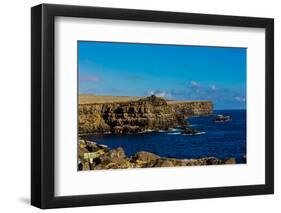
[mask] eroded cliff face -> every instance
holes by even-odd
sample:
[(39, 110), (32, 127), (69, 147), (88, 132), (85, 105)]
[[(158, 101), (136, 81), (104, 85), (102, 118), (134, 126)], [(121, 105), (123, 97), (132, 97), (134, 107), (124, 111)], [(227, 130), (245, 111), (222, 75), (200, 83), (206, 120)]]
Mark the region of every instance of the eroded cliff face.
[(212, 113), (213, 107), (211, 102), (204, 102), (174, 103), (168, 104), (164, 99), (153, 96), (152, 96), (135, 101), (116, 103), (103, 103), (83, 104), (79, 105), (78, 113), (79, 115), (79, 134), (111, 133), (114, 134), (128, 134), (139, 133), (151, 130), (166, 130), (180, 126), (187, 126), (186, 117), (192, 115), (208, 114)]
[(177, 112), (184, 115), (185, 117), (196, 116), (209, 115), (213, 113), (213, 103), (210, 101), (185, 101), (187, 102), (181, 101), (183, 102), (177, 101), (171, 101), (167, 103)]

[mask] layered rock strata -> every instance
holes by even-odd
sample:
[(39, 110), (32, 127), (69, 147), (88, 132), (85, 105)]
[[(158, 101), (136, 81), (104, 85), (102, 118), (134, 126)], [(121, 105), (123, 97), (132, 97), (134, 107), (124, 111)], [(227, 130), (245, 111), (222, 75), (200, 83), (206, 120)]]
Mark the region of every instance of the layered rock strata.
[(188, 126), (187, 121), (184, 119), (188, 116), (197, 115), (204, 115), (211, 114), (213, 110), (213, 106), (211, 102), (205, 101), (176, 102), (170, 101), (167, 103), (164, 99), (151, 95), (153, 96), (132, 101), (124, 102), (80, 104), (78, 108), (79, 122), (78, 127), (79, 134), (98, 134), (96, 133), (104, 134), (108, 133), (115, 134), (134, 134), (152, 130), (154, 131), (161, 130), (166, 130), (180, 126)]
[(213, 113), (213, 103), (210, 101), (168, 101), (168, 103), (173, 109), (175, 111), (179, 113), (184, 115), (185, 117), (194, 116), (200, 116), (209, 115)]

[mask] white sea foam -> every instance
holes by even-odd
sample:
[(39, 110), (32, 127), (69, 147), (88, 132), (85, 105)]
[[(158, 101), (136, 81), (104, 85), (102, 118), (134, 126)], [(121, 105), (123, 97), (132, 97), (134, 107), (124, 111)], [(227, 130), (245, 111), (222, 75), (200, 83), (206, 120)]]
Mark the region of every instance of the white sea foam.
[(191, 124), (193, 125), (189, 125), (189, 127), (194, 127), (199, 125), (196, 124)]
[(180, 131), (180, 129), (174, 128), (169, 131), (174, 132)]
[(197, 134), (197, 135), (206, 134), (206, 132), (200, 132), (198, 133)]
[(171, 132), (166, 134), (170, 135), (178, 135), (182, 133), (180, 132)]
[(145, 130), (139, 133), (140, 134), (148, 133), (153, 132), (155, 131), (151, 129), (146, 129), (148, 130)]
[(193, 135), (191, 136), (198, 135), (206, 134), (206, 132), (197, 132), (199, 133), (191, 134), (184, 134), (182, 135), (190, 136)]

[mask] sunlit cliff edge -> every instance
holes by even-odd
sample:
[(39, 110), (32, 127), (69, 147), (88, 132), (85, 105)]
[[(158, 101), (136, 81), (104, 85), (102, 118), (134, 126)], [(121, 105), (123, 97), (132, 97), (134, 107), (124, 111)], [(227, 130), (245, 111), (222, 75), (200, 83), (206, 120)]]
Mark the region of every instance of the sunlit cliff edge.
[(78, 127), (79, 134), (94, 134), (98, 133), (107, 134), (134, 134), (149, 131), (165, 130), (181, 126), (182, 127), (187, 127), (188, 125), (186, 118), (192, 116), (209, 115), (213, 113), (213, 104), (211, 101), (203, 100), (187, 100), (181, 101), (167, 100), (153, 95), (145, 98), (140, 97), (120, 96), (101, 96), (84, 94), (79, 96), (78, 119), (79, 124)]

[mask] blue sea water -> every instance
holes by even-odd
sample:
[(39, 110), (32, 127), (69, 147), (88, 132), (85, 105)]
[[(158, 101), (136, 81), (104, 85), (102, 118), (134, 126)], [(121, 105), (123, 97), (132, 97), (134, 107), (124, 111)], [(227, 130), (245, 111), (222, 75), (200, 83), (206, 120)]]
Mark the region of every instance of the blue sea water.
[[(243, 162), (243, 158), (246, 154), (246, 110), (218, 110), (214, 111), (214, 115), (206, 116), (192, 117), (188, 119), (190, 127), (200, 131), (200, 134), (196, 135), (183, 135), (180, 133), (180, 129), (173, 129), (169, 131), (149, 132), (141, 134), (131, 135), (88, 135), (83, 137), (83, 138), (94, 141), (98, 143), (108, 145), (109, 148), (123, 147), (127, 156), (131, 156), (140, 151), (146, 151), (154, 153), (162, 157), (183, 159), (208, 157), (212, 156), (222, 159), (227, 159), (233, 156), (239, 164)], [(231, 121), (223, 122), (214, 122), (213, 120), (216, 114), (230, 115), (232, 119)]]

